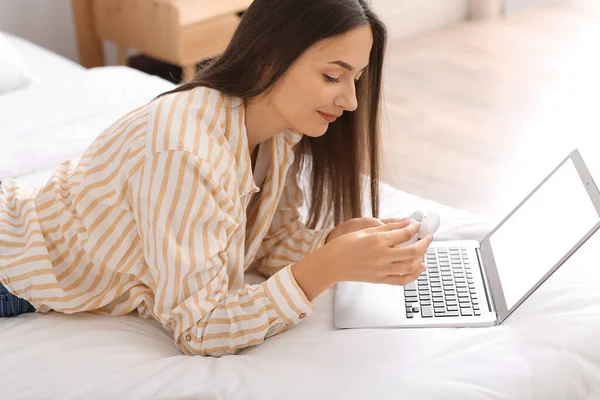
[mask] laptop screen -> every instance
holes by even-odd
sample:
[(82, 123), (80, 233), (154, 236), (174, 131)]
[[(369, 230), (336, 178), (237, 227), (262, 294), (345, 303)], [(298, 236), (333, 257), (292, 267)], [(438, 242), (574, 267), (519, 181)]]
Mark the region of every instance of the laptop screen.
[(507, 309), (510, 310), (600, 221), (599, 216), (583, 181), (571, 158), (569, 158), (500, 226), (488, 238), (495, 262), (499, 280), (505, 298)]

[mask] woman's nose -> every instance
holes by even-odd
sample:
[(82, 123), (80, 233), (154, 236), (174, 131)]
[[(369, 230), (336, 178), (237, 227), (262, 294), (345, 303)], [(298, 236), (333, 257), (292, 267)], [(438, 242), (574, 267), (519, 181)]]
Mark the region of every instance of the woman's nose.
[(358, 104), (356, 96), (356, 88), (353, 83), (349, 88), (344, 91), (344, 93), (339, 96), (338, 100), (336, 105), (342, 108), (346, 111), (353, 111), (357, 109)]

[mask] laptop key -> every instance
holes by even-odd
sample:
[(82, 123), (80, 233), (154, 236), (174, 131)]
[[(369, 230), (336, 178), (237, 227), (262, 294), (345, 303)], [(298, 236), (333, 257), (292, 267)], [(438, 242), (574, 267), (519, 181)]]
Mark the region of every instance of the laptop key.
[(425, 318), (432, 317), (433, 317), (433, 308), (430, 306), (425, 306), (421, 307), (421, 316)]
[(473, 311), (471, 309), (461, 308), (461, 310), (460, 312), (462, 316), (471, 316), (473, 315)]
[(474, 310), (474, 315), (476, 316), (480, 316), (482, 314), (480, 310)]
[(412, 307), (412, 312), (417, 313), (419, 312), (419, 307)]
[(408, 314), (406, 315), (408, 319), (409, 318), (413, 318), (413, 314), (406, 313)]
[(417, 289), (417, 285), (414, 281), (404, 286), (405, 290), (415, 290)]

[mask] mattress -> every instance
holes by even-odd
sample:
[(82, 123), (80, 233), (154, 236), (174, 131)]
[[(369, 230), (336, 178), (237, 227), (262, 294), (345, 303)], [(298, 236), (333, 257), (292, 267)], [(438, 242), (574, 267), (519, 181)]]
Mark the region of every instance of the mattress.
[[(176, 349), (169, 334), (154, 321), (133, 316), (109, 317), (86, 313), (73, 315), (31, 314), (0, 320), (0, 397), (8, 399), (308, 399), (562, 399), (600, 399), (600, 275), (597, 258), (600, 236), (595, 235), (501, 326), (488, 328), (438, 329), (389, 329), (337, 330), (333, 324), (333, 287), (314, 300), (315, 313), (296, 327), (236, 355), (219, 358), (184, 356)], [(3, 175), (16, 177), (31, 187), (44, 183), (55, 165), (83, 149), (105, 127), (123, 113), (144, 103), (171, 85), (125, 68), (86, 71), (87, 77), (61, 89), (40, 86), (7, 102), (0, 98), (0, 111), (8, 107), (12, 118), (0, 116), (0, 158)], [(482, 239), (494, 226), (486, 217), (420, 198), (382, 184), (382, 217), (404, 216), (418, 208), (439, 210), (443, 222), (436, 239)], [(255, 284), (260, 278), (248, 275), (248, 281)]]
[(127, 67), (103, 67), (85, 70), (80, 74), (72, 75), (68, 81), (43, 81), (24, 89), (0, 96), (0, 181), (9, 177), (17, 177), (32, 173), (38, 170), (55, 166), (66, 160), (80, 155), (106, 127), (133, 109), (142, 106), (160, 94), (173, 88), (173, 84), (162, 79)]

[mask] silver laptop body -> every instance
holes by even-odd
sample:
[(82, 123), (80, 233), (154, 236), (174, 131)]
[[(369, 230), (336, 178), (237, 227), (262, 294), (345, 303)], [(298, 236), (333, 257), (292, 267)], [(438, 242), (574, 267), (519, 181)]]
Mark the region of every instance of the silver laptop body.
[(600, 194), (579, 152), (574, 150), (503, 220), (481, 242), (473, 240), (435, 241), (429, 247), (425, 261), (427, 269), (414, 283), (404, 286), (355, 282), (339, 282), (335, 292), (335, 326), (339, 328), (362, 328), (467, 327), (491, 326), (500, 324), (513, 312), (569, 258), (600, 226)]

